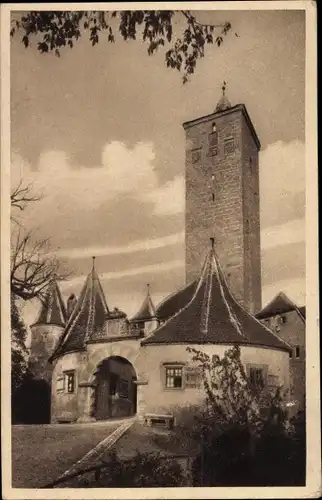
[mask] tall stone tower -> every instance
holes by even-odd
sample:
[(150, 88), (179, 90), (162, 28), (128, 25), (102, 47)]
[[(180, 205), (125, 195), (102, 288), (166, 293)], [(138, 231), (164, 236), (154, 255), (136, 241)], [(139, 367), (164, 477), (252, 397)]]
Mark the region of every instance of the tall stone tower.
[(223, 94), (213, 113), (182, 124), (186, 135), (186, 217), (185, 221), (186, 265), (186, 282), (193, 281), (199, 274), (204, 257), (203, 253), (210, 237), (215, 237), (215, 248), (233, 294), (250, 312), (258, 312), (261, 308), (261, 277), (259, 187), (259, 170), (258, 153), (260, 149), (260, 142), (244, 104), (240, 104), (232, 106), (225, 95), (226, 85), (222, 86)]
[(54, 278), (49, 285), (36, 322), (31, 327), (31, 342), (29, 362), (29, 367), (35, 376), (37, 378), (45, 380), (50, 384), (53, 367), (48, 361), (54, 350), (64, 330), (66, 322), (66, 310), (64, 302), (62, 298), (60, 290)]

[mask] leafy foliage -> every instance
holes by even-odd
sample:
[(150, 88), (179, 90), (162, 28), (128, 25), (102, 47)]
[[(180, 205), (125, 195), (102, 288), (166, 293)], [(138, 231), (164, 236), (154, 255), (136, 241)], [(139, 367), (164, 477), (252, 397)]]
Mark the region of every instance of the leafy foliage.
[(272, 419), (278, 419), (287, 426), (286, 414), (282, 407), (283, 401), (280, 386), (272, 390), (266, 389), (258, 389), (252, 386), (247, 376), (240, 354), (240, 347), (236, 345), (226, 351), (222, 359), (217, 355), (210, 357), (205, 353), (192, 348), (186, 348), (193, 355), (192, 360), (199, 364), (202, 374), (203, 386), (206, 394), (205, 407), (205, 413), (208, 419), (216, 418), (216, 429), (221, 432), (228, 426), (237, 426), (249, 429), (254, 436), (259, 435), (262, 430), (268, 416)]
[[(108, 32), (107, 41), (114, 44), (117, 31), (125, 41), (138, 39), (147, 44), (148, 55), (152, 55), (160, 48), (168, 44), (169, 48), (165, 54), (166, 66), (183, 72), (183, 83), (187, 82), (189, 75), (194, 73), (197, 61), (204, 57), (205, 45), (214, 44), (220, 47), (231, 28), (230, 22), (215, 24), (200, 23), (190, 11), (151, 11), (137, 10), (132, 11), (31, 11), (26, 13), (18, 20), (12, 20), (11, 37), (19, 30), (23, 31), (22, 42), (27, 49), (30, 45), (32, 35), (39, 35), (37, 45), (38, 50), (42, 53), (54, 52), (58, 57), (62, 48), (67, 46), (73, 48), (75, 42), (79, 40), (84, 32), (88, 32), (90, 42), (93, 46), (99, 43), (102, 32)], [(183, 17), (185, 26), (182, 34), (174, 35), (174, 20), (179, 16)]]
[(202, 411), (195, 411), (192, 426), (190, 421), (188, 426), (197, 440), (199, 435), (199, 451), (194, 462), (192, 474), (194, 486), (224, 486), (285, 485), (302, 484), (305, 479), (305, 427), (305, 420), (297, 427), (289, 422), (280, 387), (272, 392), (253, 388), (248, 379), (240, 357), (240, 348), (235, 346), (225, 352), (223, 359), (216, 355), (211, 358), (203, 352), (191, 348), (187, 348), (193, 355), (193, 360), (198, 363), (202, 370), (205, 393), (205, 405)]

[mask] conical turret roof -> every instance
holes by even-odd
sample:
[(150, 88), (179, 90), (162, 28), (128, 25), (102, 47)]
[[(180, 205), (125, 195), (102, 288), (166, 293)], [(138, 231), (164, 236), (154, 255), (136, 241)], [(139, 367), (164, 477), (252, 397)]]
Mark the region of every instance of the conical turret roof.
[(280, 339), (241, 306), (234, 298), (228, 286), (212, 245), (204, 264), (199, 280), (192, 298), (181, 310), (162, 325), (148, 337), (142, 341), (142, 345), (163, 344), (185, 344), (189, 343), (200, 344), (206, 343), (217, 344), (242, 344), (275, 348), (290, 351), (290, 346)]
[(42, 302), (41, 308), (37, 319), (33, 326), (37, 325), (48, 324), (61, 326), (65, 326), (67, 317), (66, 313), (66, 309), (59, 287), (55, 278), (54, 278), (48, 286), (44, 300)]
[(93, 260), (93, 266), (91, 271), (87, 277), (84, 285), (76, 305), (72, 312), (63, 335), (53, 357), (67, 352), (84, 349), (85, 343), (101, 333), (104, 330), (107, 316), (109, 315), (109, 311), (101, 284), (97, 273), (95, 269)]
[(138, 312), (131, 320), (131, 322), (147, 321), (151, 320), (156, 317), (156, 315), (155, 308), (150, 295), (150, 288), (148, 283), (147, 288), (147, 293), (145, 298)]

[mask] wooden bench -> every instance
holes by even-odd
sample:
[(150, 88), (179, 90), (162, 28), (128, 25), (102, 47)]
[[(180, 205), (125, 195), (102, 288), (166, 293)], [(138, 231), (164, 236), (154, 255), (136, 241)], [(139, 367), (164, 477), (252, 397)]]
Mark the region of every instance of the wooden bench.
[(174, 422), (174, 416), (170, 414), (145, 414), (144, 417), (144, 421), (146, 425), (151, 426), (154, 424), (159, 425), (161, 425), (169, 429), (173, 428)]

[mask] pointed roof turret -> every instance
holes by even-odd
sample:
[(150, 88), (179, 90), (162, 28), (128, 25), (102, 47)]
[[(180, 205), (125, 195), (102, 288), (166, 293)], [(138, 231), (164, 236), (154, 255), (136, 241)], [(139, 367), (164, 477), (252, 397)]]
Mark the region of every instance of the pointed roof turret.
[(155, 308), (150, 295), (150, 287), (148, 283), (147, 285), (147, 293), (145, 298), (138, 312), (131, 320), (131, 322), (142, 322), (151, 320), (155, 318), (156, 316)]
[(208, 343), (215, 344), (243, 344), (270, 347), (289, 351), (290, 347), (287, 343), (281, 340), (253, 316), (244, 309), (234, 298), (228, 286), (214, 250), (214, 240), (212, 239), (210, 248), (194, 293), (192, 297), (181, 310), (168, 320), (143, 341), (141, 345), (164, 344)]
[(86, 341), (96, 339), (105, 328), (106, 319), (109, 314), (109, 311), (101, 284), (95, 268), (95, 259), (93, 256), (93, 262), (92, 269), (86, 279), (77, 302), (68, 321), (62, 338), (53, 356), (54, 357), (66, 352), (84, 349)]
[(226, 110), (232, 107), (231, 106), (231, 105), (225, 94), (226, 90), (227, 83), (224, 80), (222, 88), (222, 95), (220, 99), (217, 104), (215, 111), (218, 112)]
[(58, 285), (56, 279), (55, 275), (48, 286), (44, 300), (42, 302), (41, 308), (38, 317), (36, 321), (32, 326), (44, 324), (48, 324), (60, 326), (65, 326), (67, 316), (66, 312), (66, 308)]

